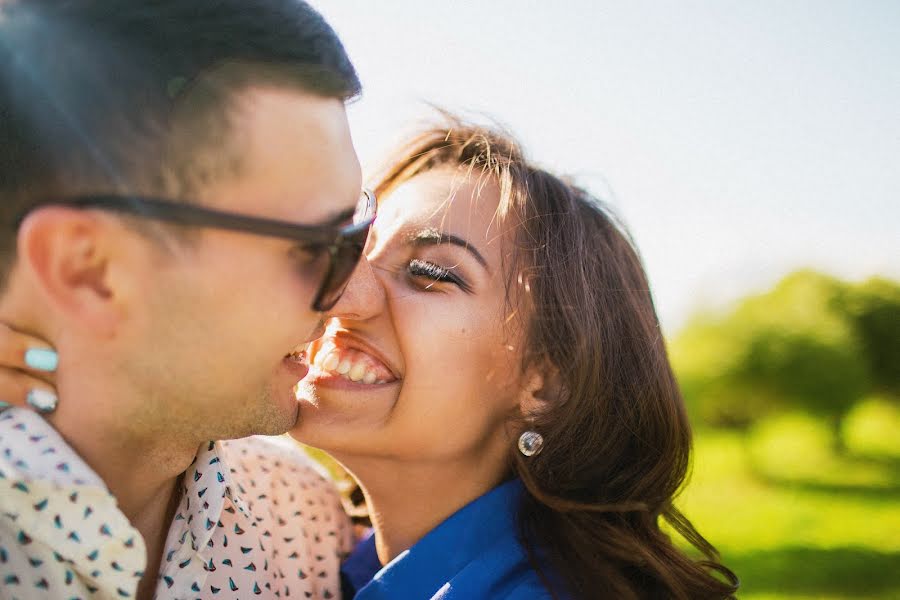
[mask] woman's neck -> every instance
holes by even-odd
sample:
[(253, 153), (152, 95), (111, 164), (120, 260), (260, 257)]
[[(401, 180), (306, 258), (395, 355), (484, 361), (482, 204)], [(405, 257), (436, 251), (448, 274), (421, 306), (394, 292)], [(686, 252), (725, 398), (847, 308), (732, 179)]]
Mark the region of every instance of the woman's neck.
[(508, 470), (505, 460), (500, 464), (475, 463), (467, 461), (461, 463), (439, 462), (413, 462), (353, 457), (342, 457), (341, 462), (347, 466), (360, 483), (363, 490), (374, 529), (377, 553), (382, 565), (386, 564), (418, 541), (454, 513), (501, 483)]

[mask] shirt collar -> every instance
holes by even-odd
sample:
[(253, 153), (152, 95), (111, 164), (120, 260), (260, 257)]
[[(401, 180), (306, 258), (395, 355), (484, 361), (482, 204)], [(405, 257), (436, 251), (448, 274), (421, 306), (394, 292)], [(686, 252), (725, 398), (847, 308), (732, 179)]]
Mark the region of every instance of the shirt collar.
[(14, 468), (19, 476), (25, 479), (36, 481), (44, 481), (57, 486), (84, 485), (108, 489), (103, 481), (74, 451), (56, 430), (39, 415), (30, 410), (15, 408), (10, 408), (0, 414), (0, 440), (2, 444), (3, 459)]
[(343, 563), (340, 568), (342, 591), (343, 598), (352, 599), (357, 591), (366, 585), (382, 567), (376, 552), (374, 530), (370, 530), (360, 540), (355, 548)]
[(430, 597), (435, 592), (434, 583), (448, 581), (466, 565), (495, 543), (515, 535), (516, 529), (515, 517), (524, 486), (520, 480), (515, 479), (501, 485), (470, 503), (452, 515), (411, 547), (382, 568), (377, 558), (374, 535), (362, 541), (346, 561), (342, 573), (345, 582), (352, 586), (351, 595), (372, 587), (383, 589), (384, 595), (375, 594), (371, 597), (392, 597), (390, 590), (403, 590), (402, 597), (407, 598)]
[[(25, 545), (36, 542), (50, 549), (58, 562), (65, 562), (94, 588), (110, 592), (134, 589), (145, 567), (146, 553), (143, 538), (118, 508), (116, 500), (110, 493), (100, 477), (82, 460), (53, 427), (37, 414), (25, 409), (12, 408), (0, 413), (0, 478), (9, 480), (15, 490), (3, 501), (4, 517), (14, 522)], [(98, 569), (98, 565), (113, 556), (112, 568)]]
[[(222, 444), (218, 442), (208, 442), (201, 445), (195, 458), (183, 476), (181, 500), (170, 530), (167, 546), (176, 538), (179, 545), (187, 544), (189, 537), (192, 550), (196, 553), (208, 543), (219, 520), (223, 510), (236, 510), (248, 515), (248, 510), (242, 498), (245, 491), (240, 484), (235, 487), (228, 469), (222, 458), (224, 454)], [(225, 509), (226, 499), (230, 500), (231, 506)]]

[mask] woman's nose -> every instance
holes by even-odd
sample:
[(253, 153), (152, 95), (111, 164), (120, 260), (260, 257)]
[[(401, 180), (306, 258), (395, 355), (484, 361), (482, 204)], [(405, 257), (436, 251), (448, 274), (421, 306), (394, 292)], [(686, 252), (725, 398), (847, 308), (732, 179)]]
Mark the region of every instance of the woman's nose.
[(360, 260), (350, 278), (343, 294), (336, 304), (328, 311), (323, 314), (327, 318), (335, 317), (343, 319), (366, 320), (378, 315), (384, 310), (385, 302), (385, 290), (375, 276), (372, 266), (364, 255)]

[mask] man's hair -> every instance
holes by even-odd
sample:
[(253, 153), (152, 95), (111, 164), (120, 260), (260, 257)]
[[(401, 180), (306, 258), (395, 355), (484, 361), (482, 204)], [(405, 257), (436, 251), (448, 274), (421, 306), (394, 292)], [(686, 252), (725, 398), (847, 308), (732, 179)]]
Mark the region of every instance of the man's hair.
[(227, 150), (228, 115), (237, 94), (252, 85), (290, 86), (307, 93), (346, 101), (360, 93), (360, 81), (337, 35), (318, 13), (301, 0), (160, 0), (151, 3), (129, 0), (0, 0), (0, 278), (5, 279), (15, 254), (16, 218), (55, 197), (95, 192), (165, 194), (186, 199), (194, 189), (234, 168), (240, 160)]

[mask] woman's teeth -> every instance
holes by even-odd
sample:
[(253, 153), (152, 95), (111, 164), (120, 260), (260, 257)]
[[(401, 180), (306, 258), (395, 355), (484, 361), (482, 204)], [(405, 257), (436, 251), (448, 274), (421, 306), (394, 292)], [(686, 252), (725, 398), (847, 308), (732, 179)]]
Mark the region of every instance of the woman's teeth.
[(329, 371), (333, 371), (339, 366), (340, 360), (336, 353), (330, 353), (321, 366), (325, 370)]
[(315, 364), (323, 371), (338, 375), (347, 380), (368, 385), (385, 383), (390, 377), (383, 366), (374, 365), (375, 359), (361, 352), (350, 350), (340, 350), (333, 348), (325, 348), (316, 355)]
[(353, 365), (348, 373), (348, 377), (353, 381), (361, 381), (367, 373), (365, 364), (356, 363), (358, 364)]

